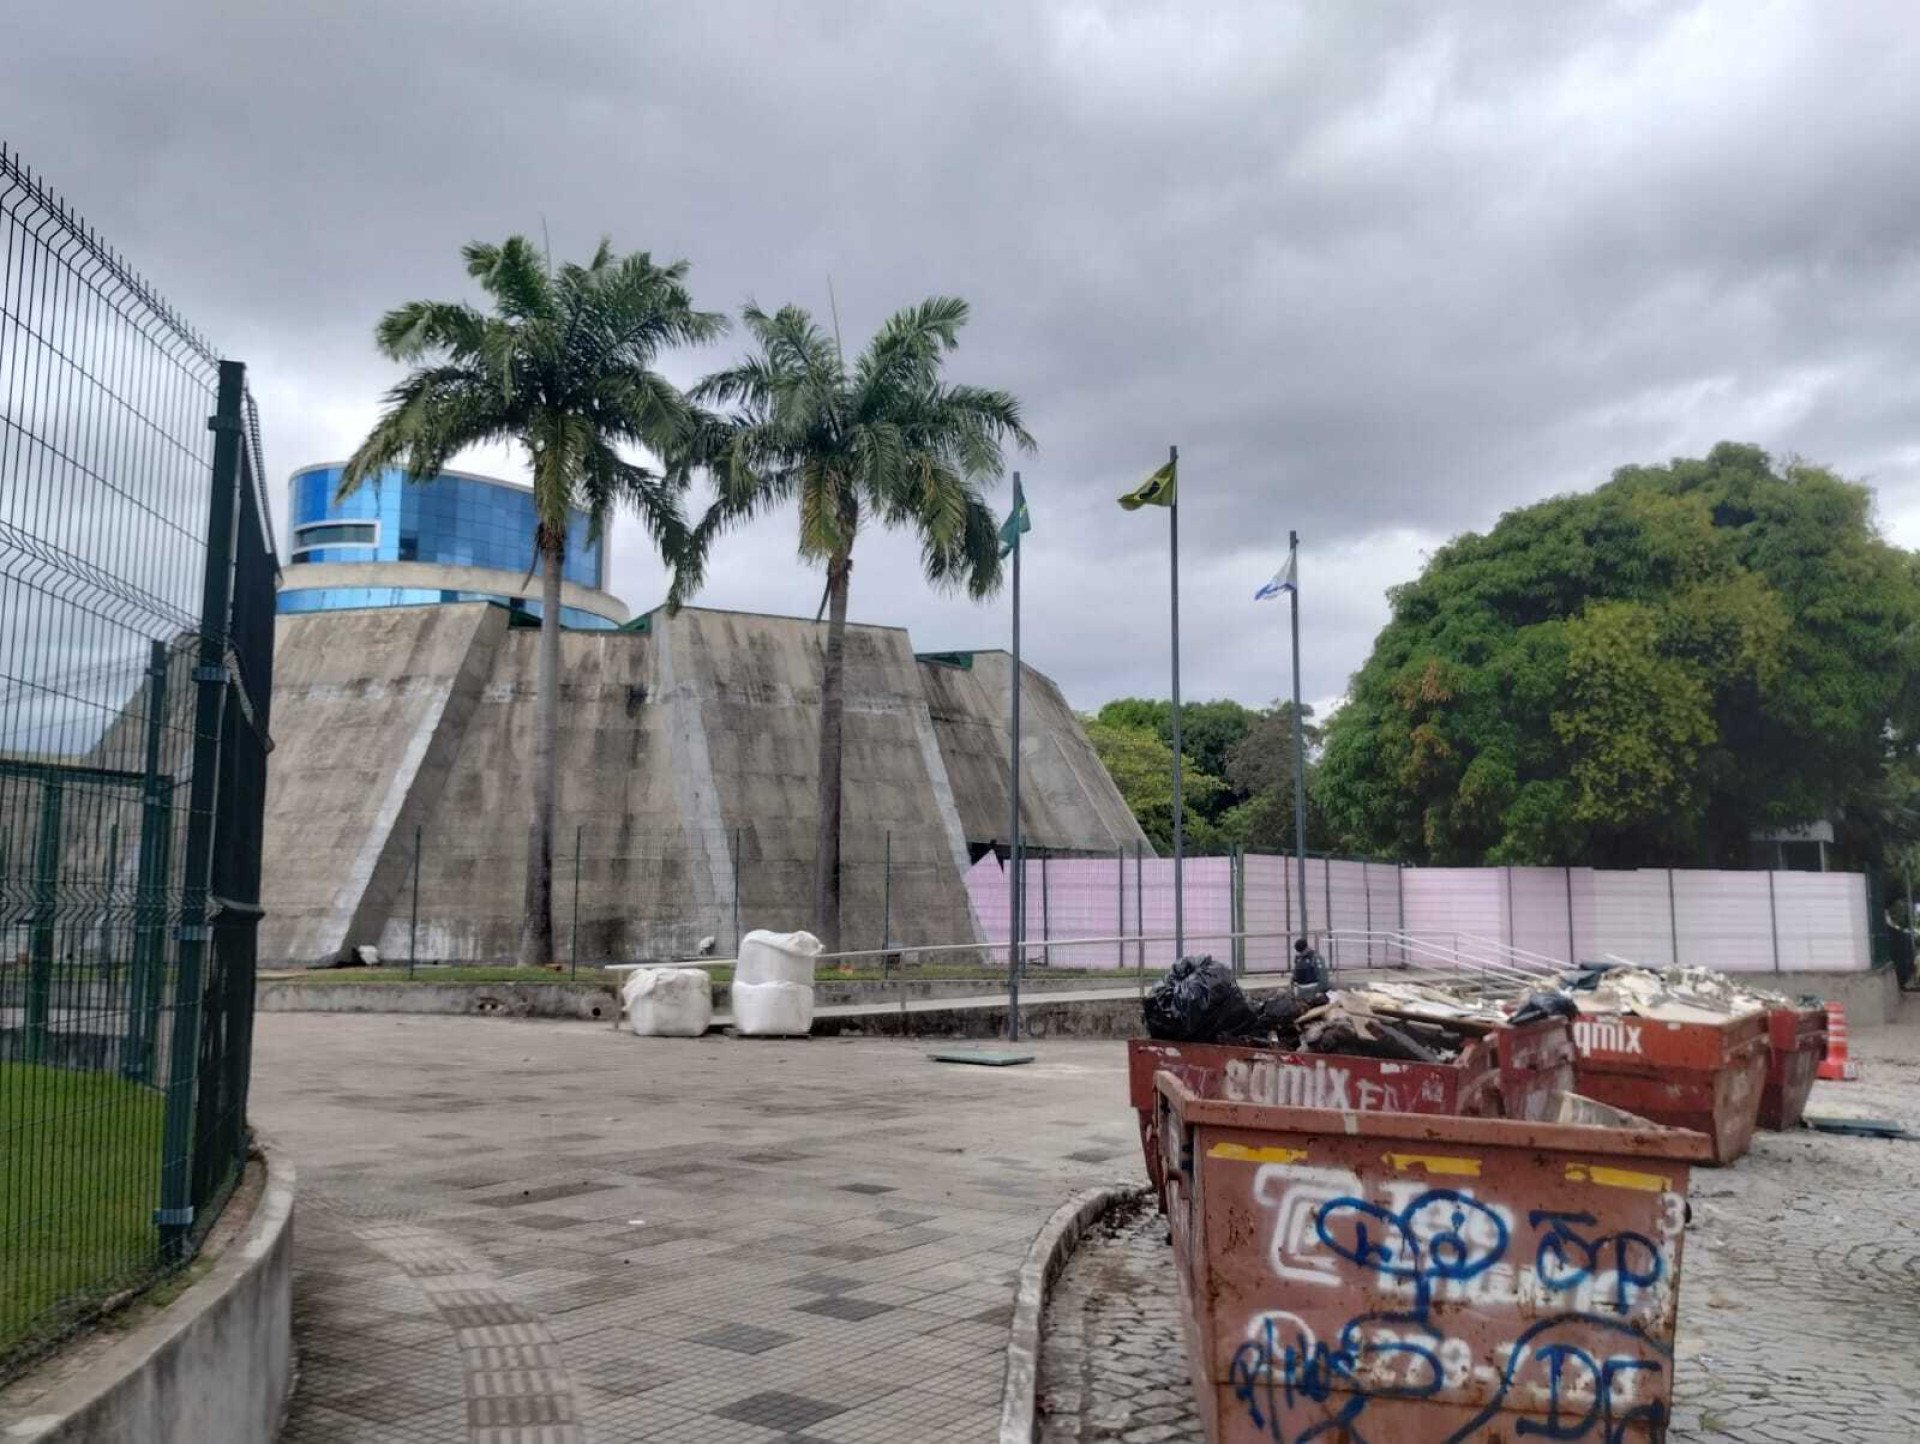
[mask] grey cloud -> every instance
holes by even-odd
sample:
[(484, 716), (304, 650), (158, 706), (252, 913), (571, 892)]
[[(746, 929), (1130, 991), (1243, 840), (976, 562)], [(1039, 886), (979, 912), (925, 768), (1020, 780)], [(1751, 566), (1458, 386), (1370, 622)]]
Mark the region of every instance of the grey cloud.
[[(1423, 547), (1530, 499), (1599, 481), (1615, 466), (1748, 438), (1872, 477), (1898, 536), (1920, 542), (1920, 450), (1912, 422), (1920, 314), (1920, 179), (1904, 153), (1920, 115), (1920, 37), (1901, 3), (1460, 4), (838, 3), (297, 4), (256, 7), (99, 0), (10, 19), (4, 130), (219, 343), (251, 363), (278, 467), (346, 452), (394, 375), (367, 340), (374, 317), (401, 298), (457, 292), (459, 243), (547, 225), (556, 253), (575, 254), (598, 238), (692, 258), (703, 304), (800, 300), (824, 315), (830, 275), (850, 343), (893, 307), (935, 290), (967, 295), (976, 310), (955, 370), (1018, 391), (1043, 451), (1022, 463), (1034, 502), (1028, 621), (1031, 653), (1082, 704), (1165, 688), (1164, 525), (1111, 504), (1176, 442), (1182, 445), (1187, 694), (1270, 698), (1284, 669), (1270, 610), (1249, 601), (1294, 526), (1307, 537), (1308, 692), (1336, 697)], [(922, 647), (1001, 644), (1007, 611), (927, 594), (904, 540), (862, 542), (854, 615), (909, 624)], [(739, 534), (719, 557), (703, 603), (810, 612), (819, 584), (792, 561), (790, 517)], [(635, 531), (615, 533), (617, 585), (639, 607), (660, 595), (660, 572)], [(669, 363), (688, 380), (727, 347)]]

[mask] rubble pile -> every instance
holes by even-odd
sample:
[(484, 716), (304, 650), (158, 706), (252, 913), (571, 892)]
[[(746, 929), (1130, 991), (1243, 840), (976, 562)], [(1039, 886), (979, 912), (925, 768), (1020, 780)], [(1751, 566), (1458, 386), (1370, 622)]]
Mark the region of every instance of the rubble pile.
[(1253, 998), (1244, 993), (1228, 967), (1209, 957), (1181, 960), (1151, 990), (1142, 1004), (1149, 1036), (1162, 1041), (1221, 1043), (1278, 1048), (1285, 1051), (1360, 1056), (1424, 1063), (1451, 1063), (1473, 1042), (1504, 1025), (1549, 1016), (1574, 1016), (1574, 1003), (1566, 993), (1545, 989), (1505, 1002), (1471, 999), (1438, 987), (1414, 983), (1379, 982), (1349, 989), (1296, 988)]

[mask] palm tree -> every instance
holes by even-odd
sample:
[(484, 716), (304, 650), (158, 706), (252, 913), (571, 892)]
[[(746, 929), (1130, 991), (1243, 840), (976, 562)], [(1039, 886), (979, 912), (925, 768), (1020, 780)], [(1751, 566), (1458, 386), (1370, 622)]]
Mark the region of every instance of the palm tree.
[(750, 304), (742, 314), (756, 347), (747, 360), (704, 379), (691, 393), (696, 401), (734, 405), (737, 415), (713, 428), (701, 450), (715, 478), (717, 498), (698, 528), (675, 586), (697, 582), (706, 545), (725, 526), (792, 499), (798, 503), (800, 556), (825, 565), (828, 625), (822, 681), (813, 928), (830, 952), (840, 945), (843, 683), (844, 645), (852, 551), (863, 521), (912, 529), (920, 538), (925, 575), (935, 587), (963, 587), (976, 599), (992, 594), (1001, 580), (996, 522), (981, 497), (980, 483), (1000, 475), (1004, 440), (1032, 449), (1016, 399), (1004, 391), (943, 383), (940, 369), (969, 313), (964, 300), (937, 297), (895, 313), (849, 368), (838, 344), (800, 308), (788, 306), (771, 315)]
[(410, 481), (430, 479), (464, 448), (491, 443), (518, 444), (531, 462), (536, 526), (531, 541), (542, 568), (536, 755), (519, 962), (533, 965), (553, 960), (552, 870), (562, 579), (569, 509), (586, 511), (596, 537), (614, 506), (625, 504), (634, 510), (671, 566), (691, 536), (680, 501), (689, 475), (684, 459), (654, 470), (627, 460), (622, 450), (635, 447), (682, 459), (698, 432), (698, 411), (651, 367), (663, 348), (707, 341), (726, 329), (725, 317), (695, 310), (685, 285), (686, 261), (657, 266), (646, 252), (617, 257), (604, 239), (587, 265), (567, 264), (558, 269), (523, 236), (498, 245), (471, 243), (462, 250), (468, 271), (491, 301), (491, 313), (457, 302), (413, 301), (387, 313), (376, 326), (376, 342), (386, 356), (415, 368), (386, 394), (383, 414), (346, 466), (338, 491), (343, 497), (397, 461)]

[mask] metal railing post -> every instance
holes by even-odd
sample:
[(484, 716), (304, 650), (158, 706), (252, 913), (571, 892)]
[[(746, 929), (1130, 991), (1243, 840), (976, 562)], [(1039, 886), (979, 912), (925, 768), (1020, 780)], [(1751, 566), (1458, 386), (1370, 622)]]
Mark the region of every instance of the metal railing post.
[(24, 1024), (25, 1058), (30, 1064), (44, 1061), (50, 1026), (56, 940), (63, 801), (60, 778), (50, 775), (41, 780), (40, 810), (34, 865), (34, 911), (29, 933), (28, 975)]
[(157, 640), (150, 643), (141, 816), (136, 858), (134, 929), (125, 1049), (121, 1060), (121, 1072), (128, 1080), (145, 1083), (152, 1079), (162, 984), (166, 882), (170, 867), (172, 807), (172, 779), (162, 774), (162, 746), (168, 702), (169, 656), (166, 644)]
[(216, 412), (208, 424), (215, 434), (208, 517), (206, 554), (197, 653), (195, 719), (181, 911), (165, 1093), (160, 1207), (156, 1215), (164, 1256), (171, 1261), (185, 1257), (195, 1217), (193, 1187), (195, 1062), (199, 1050), (203, 970), (212, 933), (213, 902), (210, 890), (228, 672), (226, 663), (242, 473), (244, 366), (234, 361), (220, 362)]
[(1040, 859), (1042, 910), (1043, 966), (1051, 968), (1050, 893), (1049, 886), (1048, 857), (1043, 853)]
[(1769, 917), (1772, 942), (1773, 970), (1776, 974), (1781, 973), (1781, 960), (1775, 888), (1775, 873), (1770, 868), (1767, 873), (1769, 900)]
[(571, 978), (577, 978), (579, 956), (578, 939), (581, 868), (581, 857), (583, 846), (584, 824), (577, 824), (573, 874), (572, 915), (570, 945)]
[[(883, 951), (891, 947), (890, 925), (891, 903), (891, 829), (885, 833), (885, 846), (883, 870), (883, 928), (882, 945)], [(883, 974), (885, 969), (885, 961), (883, 957)]]
[(740, 919), (741, 907), (740, 885), (741, 869), (740, 849), (742, 829), (736, 826), (733, 831), (733, 846), (731, 850), (732, 866), (732, 932), (733, 950), (737, 961), (741, 941)]
[(410, 981), (415, 975), (417, 956), (417, 937), (419, 906), (419, 894), (423, 829), (420, 824), (416, 824), (412, 865), (411, 901), (409, 939), (408, 977)]

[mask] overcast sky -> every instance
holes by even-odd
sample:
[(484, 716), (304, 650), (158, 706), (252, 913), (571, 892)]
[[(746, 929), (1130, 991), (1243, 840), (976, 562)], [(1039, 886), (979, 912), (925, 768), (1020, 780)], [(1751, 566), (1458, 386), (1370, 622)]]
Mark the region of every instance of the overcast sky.
[[(1125, 3), (550, 0), (275, 0), (275, 4), (75, 1), (10, 7), (0, 54), (0, 132), (226, 353), (249, 362), (281, 514), (288, 471), (351, 451), (397, 372), (371, 346), (375, 317), (404, 298), (463, 295), (462, 242), (546, 230), (556, 257), (583, 257), (597, 239), (692, 260), (695, 299), (712, 310), (795, 301), (826, 314), (829, 276), (850, 346), (896, 307), (933, 292), (964, 295), (975, 311), (951, 374), (1019, 394), (1041, 450), (1021, 464), (1035, 524), (1026, 553), (1025, 653), (1080, 705), (1167, 688), (1166, 517), (1120, 512), (1112, 499), (1181, 446), (1184, 694), (1266, 702), (1285, 689), (1285, 606), (1250, 599), (1301, 530), (1307, 695), (1337, 697), (1385, 616), (1384, 588), (1413, 576), (1431, 547), (1514, 506), (1732, 437), (1828, 463), (1877, 487), (1882, 526), (1905, 546), (1920, 544), (1920, 29), (1910, 2), (1512, 3)], [(907, 625), (921, 650), (1005, 645), (1009, 609), (929, 594), (910, 543), (871, 532), (855, 551), (853, 618)], [(821, 582), (794, 560), (792, 516), (737, 534), (719, 553), (701, 604), (811, 615)], [(665, 589), (637, 527), (614, 532), (613, 589), (641, 610)], [(736, 347), (730, 342), (662, 368), (684, 383)], [(465, 465), (518, 474), (519, 460), (479, 454)]]

